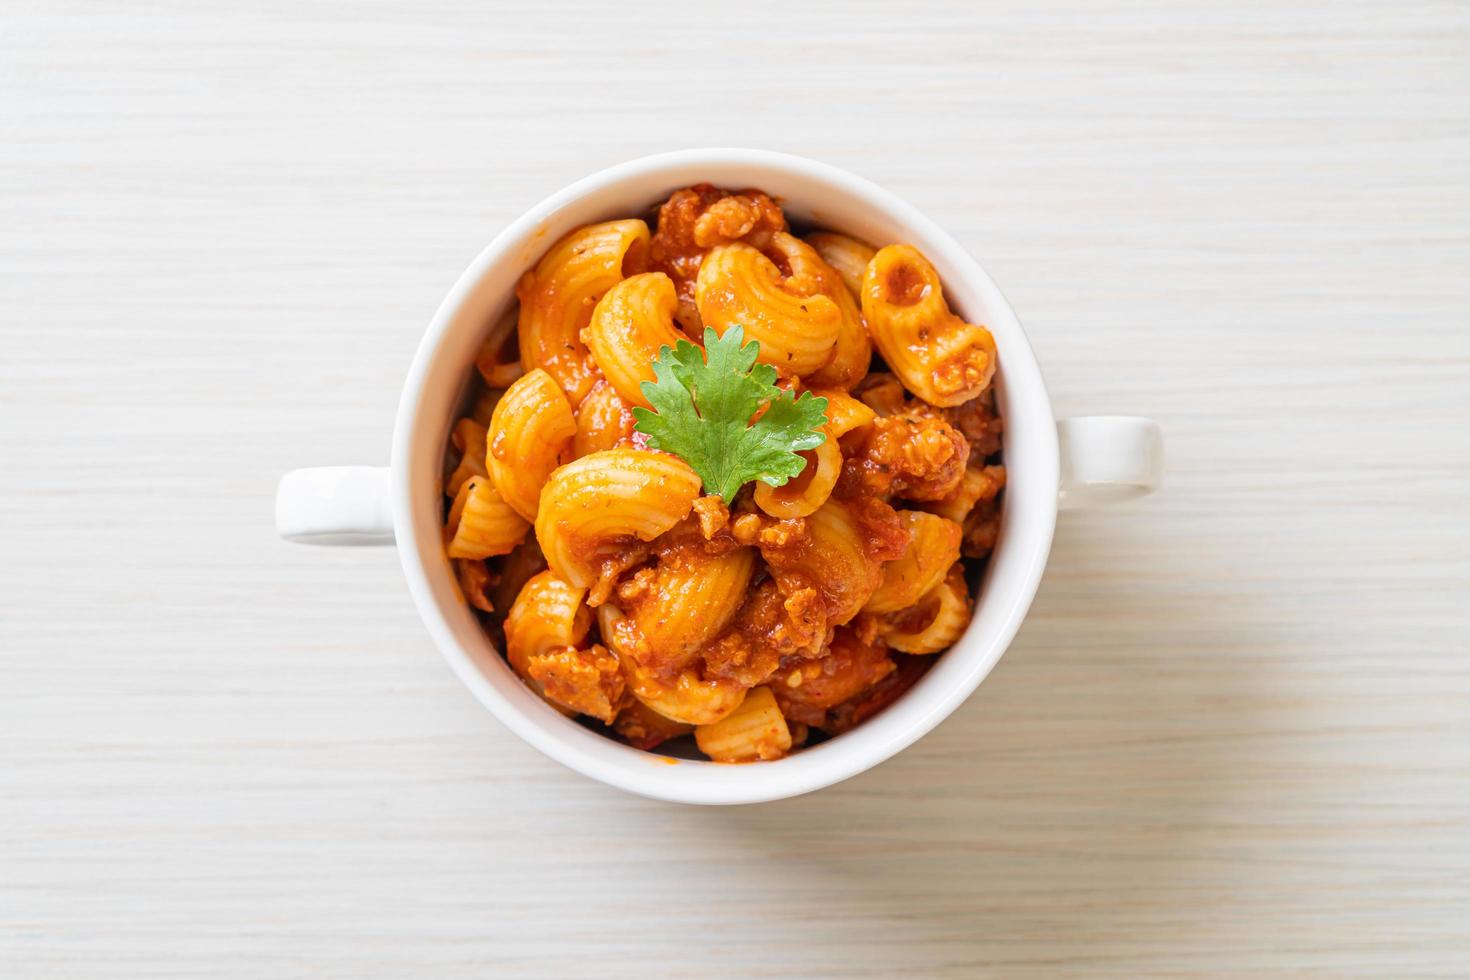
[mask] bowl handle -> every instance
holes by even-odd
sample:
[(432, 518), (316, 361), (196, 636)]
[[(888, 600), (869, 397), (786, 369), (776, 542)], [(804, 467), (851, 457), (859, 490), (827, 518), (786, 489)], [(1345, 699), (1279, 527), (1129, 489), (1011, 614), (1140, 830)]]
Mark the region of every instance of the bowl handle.
[(394, 543), (394, 538), (389, 489), (389, 469), (385, 467), (340, 466), (299, 469), (287, 473), (280, 479), (277, 489), (275, 509), (276, 528), (281, 537), (293, 542), (326, 545), (382, 545)]
[(1089, 416), (1058, 420), (1057, 424), (1060, 450), (1060, 508), (1079, 509), (1135, 498), (1154, 492), (1162, 485), (1163, 443), (1160, 427), (1152, 419), (1130, 416)]

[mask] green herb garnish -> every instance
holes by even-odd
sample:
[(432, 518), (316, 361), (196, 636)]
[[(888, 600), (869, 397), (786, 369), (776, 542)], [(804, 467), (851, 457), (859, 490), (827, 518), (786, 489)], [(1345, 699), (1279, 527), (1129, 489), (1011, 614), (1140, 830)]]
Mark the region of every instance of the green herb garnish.
[[(655, 410), (634, 407), (635, 429), (645, 435), (652, 448), (676, 454), (685, 460), (703, 481), (705, 491), (729, 502), (743, 485), (757, 479), (777, 488), (801, 472), (807, 462), (797, 454), (823, 444), (827, 399), (804, 392), (799, 398), (776, 386), (777, 373), (771, 365), (755, 363), (760, 348), (757, 340), (743, 346), (743, 329), (735, 325), (720, 338), (712, 328), (704, 329), (704, 352), (688, 341), (680, 340), (674, 349), (663, 345), (653, 366), (657, 381), (642, 383), (641, 390)], [(751, 420), (764, 405), (765, 412)]]

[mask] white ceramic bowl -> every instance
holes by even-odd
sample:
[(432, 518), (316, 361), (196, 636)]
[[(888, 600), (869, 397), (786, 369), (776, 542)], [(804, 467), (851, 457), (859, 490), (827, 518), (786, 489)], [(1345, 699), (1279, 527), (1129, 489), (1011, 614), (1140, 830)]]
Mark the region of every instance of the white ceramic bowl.
[[(1143, 419), (1108, 417), (1068, 420), (1058, 429), (1034, 354), (1011, 308), (987, 274), (954, 239), (913, 207), (876, 185), (832, 166), (793, 156), (749, 149), (701, 149), (662, 154), (621, 164), (580, 180), (530, 209), (494, 239), (463, 273), (435, 314), (408, 373), (398, 411), (390, 468), (334, 467), (294, 471), (282, 479), (277, 498), (277, 530), (290, 539), (319, 543), (397, 543), (412, 597), (431, 635), (464, 685), (507, 727), (549, 756), (584, 775), (644, 796), (691, 803), (726, 804), (774, 800), (826, 787), (886, 760), (935, 727), (975, 690), (1007, 648), (1028, 610), (1047, 562), (1061, 493), (1068, 503), (1148, 493), (1159, 482), (1163, 454), (1157, 425)], [(881, 244), (904, 242), (917, 246), (937, 267), (954, 310), (992, 330), (999, 351), (999, 405), (1005, 421), (1004, 456), (1008, 477), (999, 542), (981, 585), (975, 615), (965, 635), (896, 704), (847, 733), (777, 761), (738, 766), (674, 759), (628, 747), (565, 718), (545, 705), (511, 672), (458, 592), (442, 546), (441, 463), (450, 426), (460, 410), (480, 339), (510, 302), (517, 278), (560, 236), (581, 224), (644, 214), (672, 191), (702, 181), (729, 188), (759, 188), (779, 198), (792, 219)]]

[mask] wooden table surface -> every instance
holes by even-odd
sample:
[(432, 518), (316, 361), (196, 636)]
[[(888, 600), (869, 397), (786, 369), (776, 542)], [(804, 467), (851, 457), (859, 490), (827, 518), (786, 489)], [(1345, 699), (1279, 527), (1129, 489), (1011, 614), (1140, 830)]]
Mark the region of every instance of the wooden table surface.
[[(1464, 3), (1033, 3), (665, 4), (11, 2), (0, 13), (0, 976), (41, 977), (1384, 975), (1465, 975), (1470, 972), (1470, 12)], [(897, 759), (834, 789), (773, 805), (705, 810), (638, 800), (563, 770), (511, 736), (454, 680), (417, 621), (392, 550), (308, 550), (273, 537), (274, 480), (292, 466), (386, 460), (397, 389), (427, 318), (461, 269), (493, 234), (542, 196), (603, 165), (666, 148), (757, 145), (820, 157), (886, 184), (953, 230), (1005, 288), (1040, 354), (1059, 414), (1138, 413), (1159, 418), (1168, 438), (1168, 488), (1157, 499), (1066, 519), (1032, 615), (998, 670), (950, 721)]]

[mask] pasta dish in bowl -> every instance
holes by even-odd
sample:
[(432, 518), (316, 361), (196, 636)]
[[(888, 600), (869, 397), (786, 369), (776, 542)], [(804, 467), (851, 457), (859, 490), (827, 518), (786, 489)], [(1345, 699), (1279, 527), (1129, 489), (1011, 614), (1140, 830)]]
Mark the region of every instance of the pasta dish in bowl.
[(646, 215), (580, 224), (528, 262), (509, 308), (493, 322), (476, 356), (474, 386), (450, 432), (444, 467), (444, 547), (461, 591), (517, 677), (552, 709), (640, 750), (695, 749), (703, 758), (728, 763), (773, 761), (859, 727), (904, 695), (967, 630), (976, 589), (1001, 527), (1006, 476), (996, 385), (998, 349), (990, 330), (952, 310), (936, 268), (920, 249), (900, 241), (868, 241), (821, 227), (792, 227), (779, 199), (756, 189), (699, 183), (676, 191)]
[(1162, 478), (1162, 438), (1156, 422), (1126, 415), (1055, 419), (1035, 354), (1005, 297), (968, 250), (920, 211), (876, 184), (818, 161), (752, 148), (680, 150), (621, 163), (570, 184), (520, 215), (488, 243), (446, 294), (420, 342), (400, 393), (389, 466), (315, 466), (284, 473), (276, 493), (276, 530), (289, 541), (334, 545), (393, 544), (425, 629), (469, 693), (524, 742), (587, 777), (650, 798), (719, 806), (811, 793), (894, 757), (947, 718), (991, 672), (1024, 621), (1046, 566), (1061, 501), (1071, 508), (1150, 493)]

